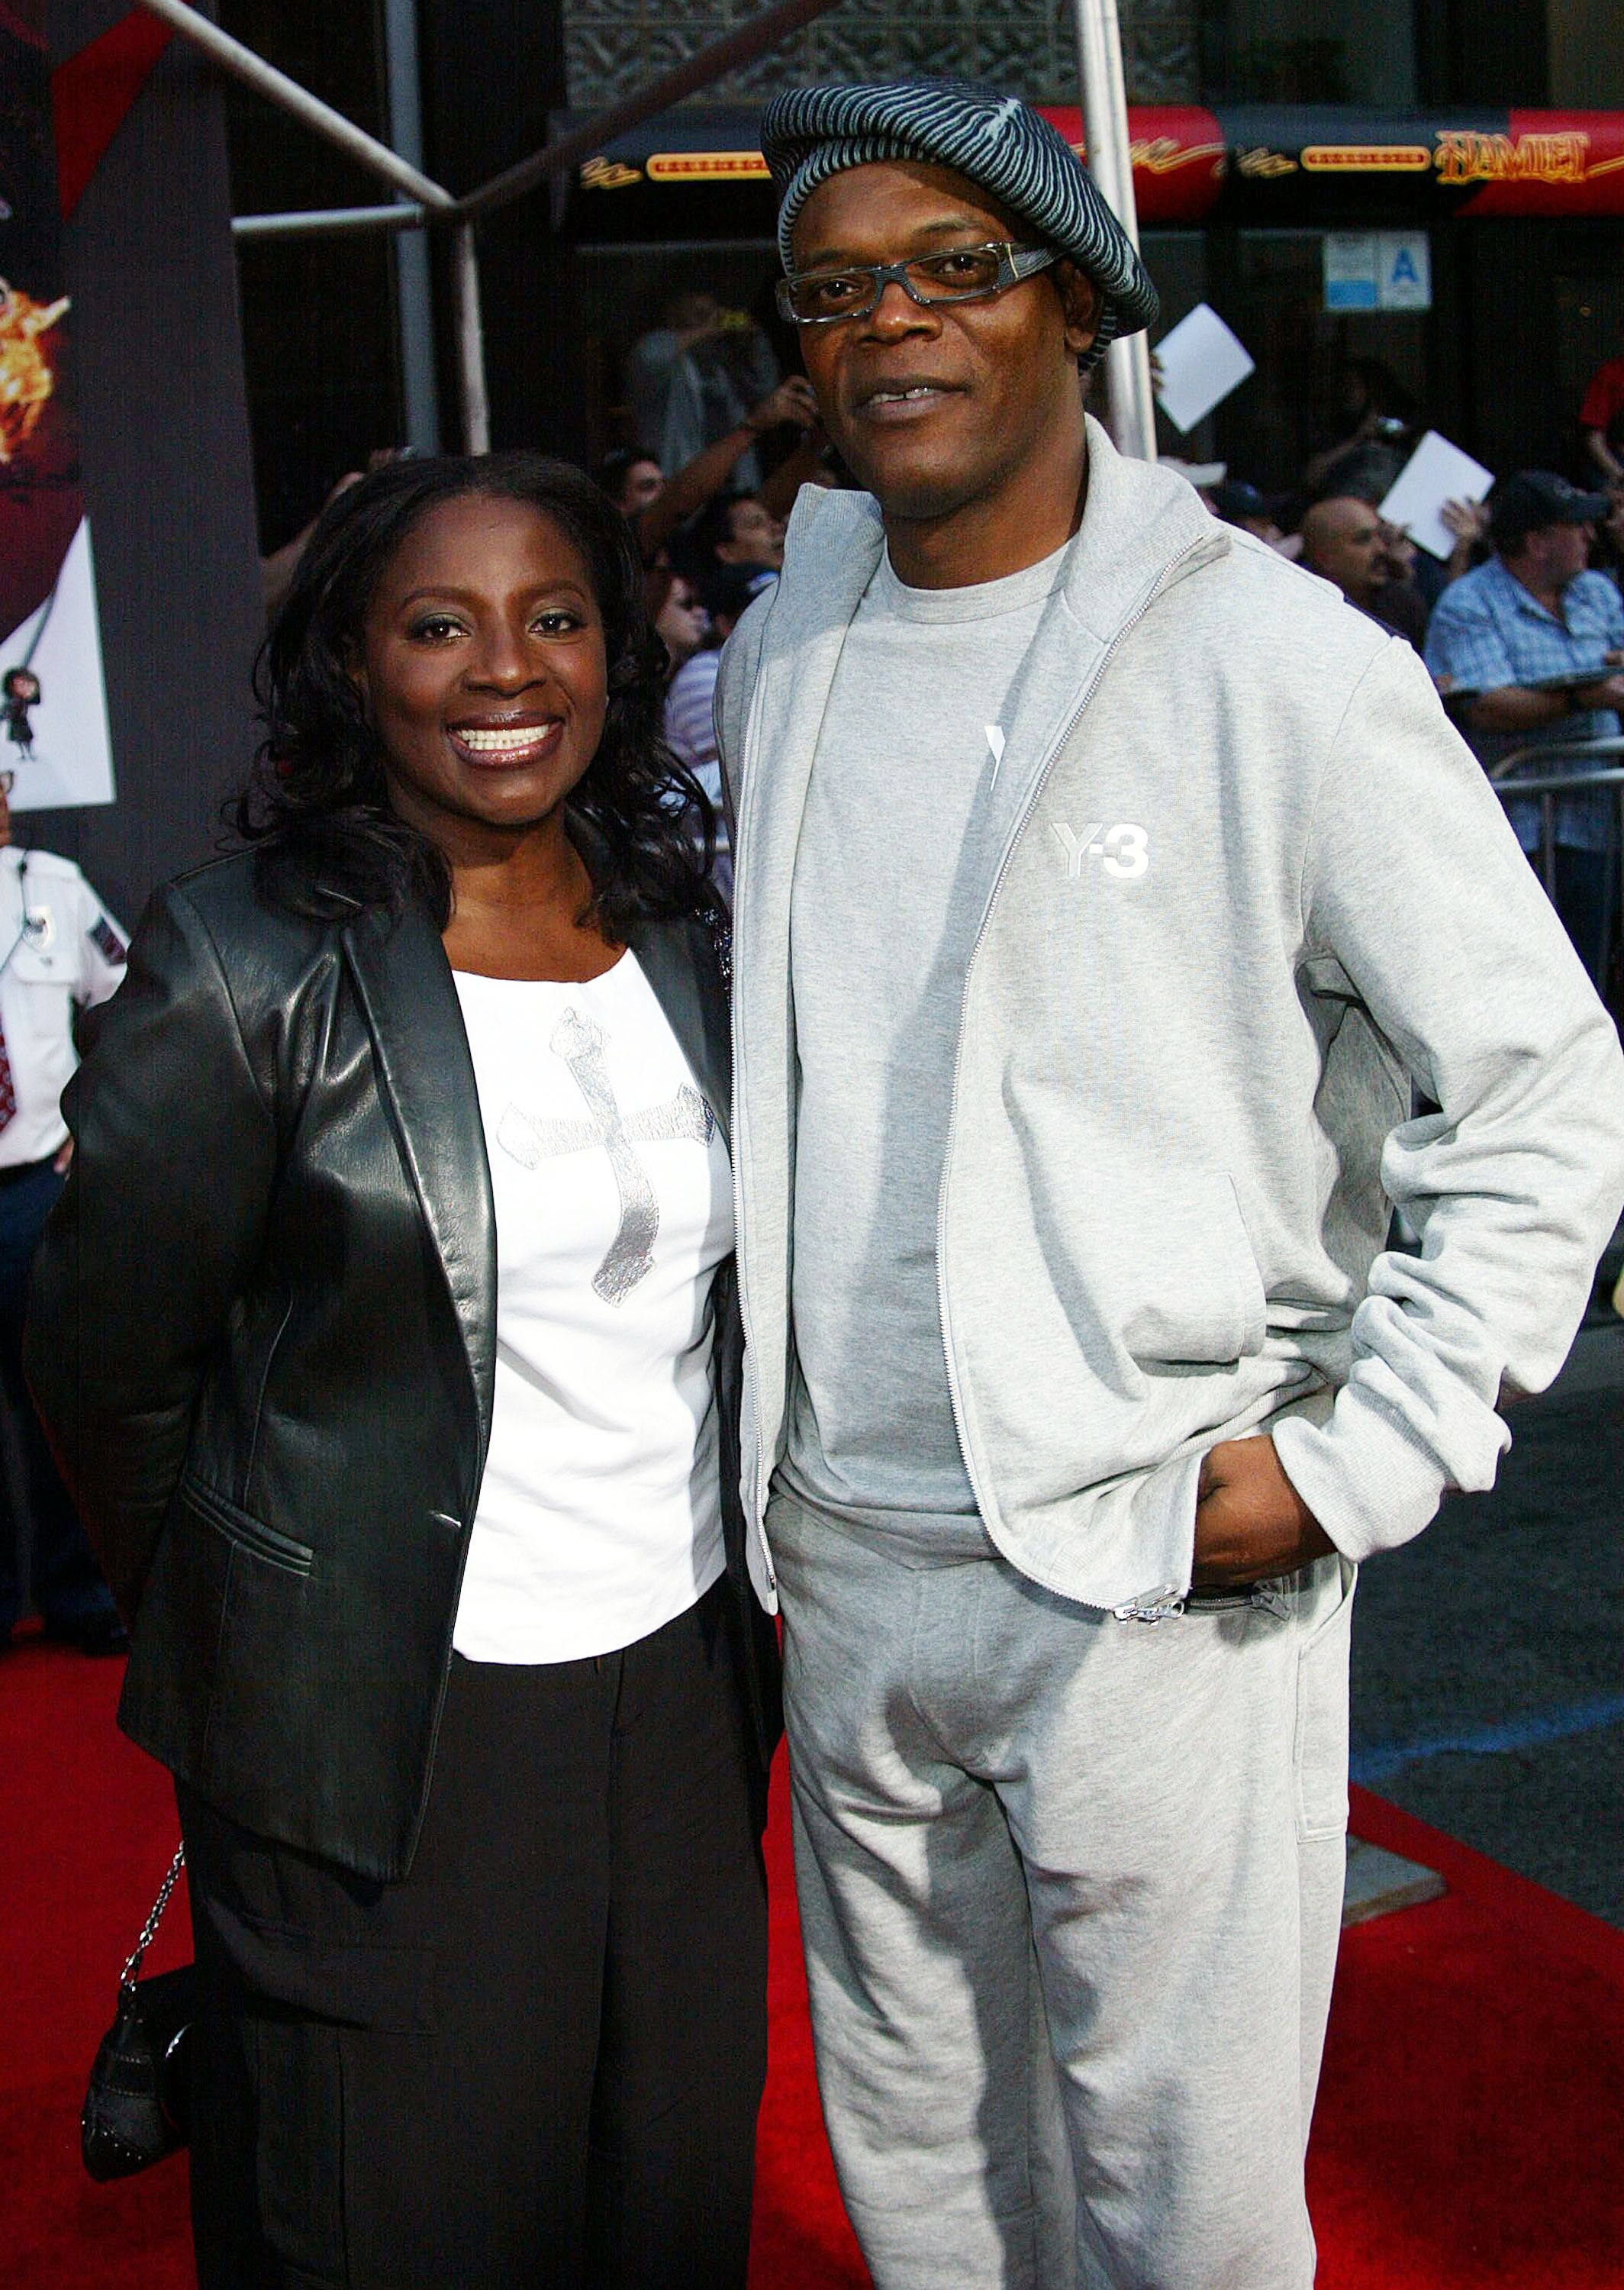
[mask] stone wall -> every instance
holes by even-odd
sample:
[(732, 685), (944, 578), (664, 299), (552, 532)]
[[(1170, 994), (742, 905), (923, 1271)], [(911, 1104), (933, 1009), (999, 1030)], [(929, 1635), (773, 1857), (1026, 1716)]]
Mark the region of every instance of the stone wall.
[[(842, 0), (844, 4), (747, 68), (716, 84), (699, 101), (755, 105), (787, 84), (924, 76), (964, 77), (1041, 102), (1076, 102), (1078, 84), (1069, 0)], [(618, 99), (760, 12), (761, 0), (684, 0), (679, 18), (667, 0), (564, 0), (569, 100), (575, 111), (593, 111)], [(1197, 0), (1122, 0), (1122, 20), (1130, 101), (1146, 104), (1194, 102), (1197, 88)]]

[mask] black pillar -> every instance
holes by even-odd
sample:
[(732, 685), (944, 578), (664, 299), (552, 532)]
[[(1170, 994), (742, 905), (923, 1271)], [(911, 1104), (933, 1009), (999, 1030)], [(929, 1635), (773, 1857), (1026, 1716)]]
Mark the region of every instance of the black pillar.
[[(217, 79), (182, 39), (163, 55), (85, 190), (65, 229), (85, 502), (92, 532), (116, 795), (112, 805), (20, 814), (18, 827), (29, 842), (76, 859), (120, 917), (132, 925), (156, 882), (212, 853), (222, 799), (242, 784), (255, 742), (249, 675), (261, 626), (252, 484), (221, 107)], [(77, 52), (127, 12), (127, 0), (52, 0), (46, 22), (53, 65)]]

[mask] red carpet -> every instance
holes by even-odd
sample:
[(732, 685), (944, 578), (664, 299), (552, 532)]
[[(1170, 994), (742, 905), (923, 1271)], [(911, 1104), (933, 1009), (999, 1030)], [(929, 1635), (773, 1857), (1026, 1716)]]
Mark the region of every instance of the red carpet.
[(1309, 2193), (1325, 2290), (1614, 2290), (1624, 2282), (1624, 2187), (1620, 2128), (1624, 2117), (1624, 1934), (1362, 1790), (1353, 1790), (1354, 1827), (1359, 1836), (1443, 1872), (1452, 1890), (1444, 1899), (1358, 1926), (1346, 1934), (1309, 2160)]
[[(1624, 2284), (1624, 2177), (1618, 2162), (1624, 2104), (1624, 1936), (1363, 1792), (1355, 1792), (1357, 1832), (1444, 1870), (1452, 1889), (1445, 1900), (1361, 1926), (1347, 1935), (1309, 2170), (1324, 2290), (1619, 2290)], [(175, 1840), (168, 1780), (113, 1731), (120, 1669), (25, 1641), (0, 1662), (0, 1824), (12, 1861), (0, 1905), (0, 1961), (9, 1969), (5, 2046), (0, 2056), (0, 2182), (7, 2196), (1, 2278), (14, 2290), (182, 2290), (190, 2282), (183, 2159), (108, 2189), (92, 2186), (77, 2163), (77, 2114), (86, 2068), (111, 2012), (118, 1965), (140, 1926)], [(763, 2123), (753, 2290), (860, 2290), (868, 2281), (839, 2206), (817, 2111), (794, 1913), (781, 1767), (769, 1852), (774, 1880), (772, 2066)], [(188, 1943), (182, 1899), (176, 1898), (149, 1970), (182, 1958)]]

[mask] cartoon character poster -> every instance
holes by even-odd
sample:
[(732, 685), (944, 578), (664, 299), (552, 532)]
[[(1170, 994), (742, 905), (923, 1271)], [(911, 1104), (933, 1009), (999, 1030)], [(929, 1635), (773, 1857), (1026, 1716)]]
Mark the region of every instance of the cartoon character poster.
[(48, 63), (37, 0), (0, 0), (0, 767), (15, 774), (11, 803), (18, 811), (110, 803), (114, 786), (90, 533), (83, 503), (71, 350), (74, 309), (64, 280)]

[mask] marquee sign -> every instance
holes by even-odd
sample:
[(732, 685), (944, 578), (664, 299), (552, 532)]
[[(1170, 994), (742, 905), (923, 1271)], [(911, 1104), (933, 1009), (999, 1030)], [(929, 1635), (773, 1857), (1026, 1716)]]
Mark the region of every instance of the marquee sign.
[[(1318, 224), (1378, 212), (1426, 223), (1452, 215), (1624, 215), (1624, 114), (1480, 109), (1445, 115), (1362, 113), (1349, 108), (1145, 107), (1129, 110), (1134, 182), (1140, 222), (1149, 228), (1196, 224), (1214, 215), (1236, 222)], [(754, 113), (694, 109), (668, 113), (607, 146), (579, 170), (580, 188), (588, 193), (702, 191), (720, 187), (765, 188), (768, 171), (753, 141)], [(1083, 152), (1082, 118), (1076, 108), (1044, 107), (1044, 115)], [(593, 200), (594, 220), (608, 222)]]
[(1459, 214), (1503, 216), (1624, 215), (1624, 112), (1476, 111), (1468, 115), (1360, 115), (1336, 110), (1254, 110), (1222, 114), (1230, 145), (1232, 180), (1228, 200), (1239, 220), (1268, 220), (1289, 207), (1292, 220), (1316, 220), (1331, 206), (1348, 213), (1362, 200), (1372, 207), (1400, 206), (1419, 222)]

